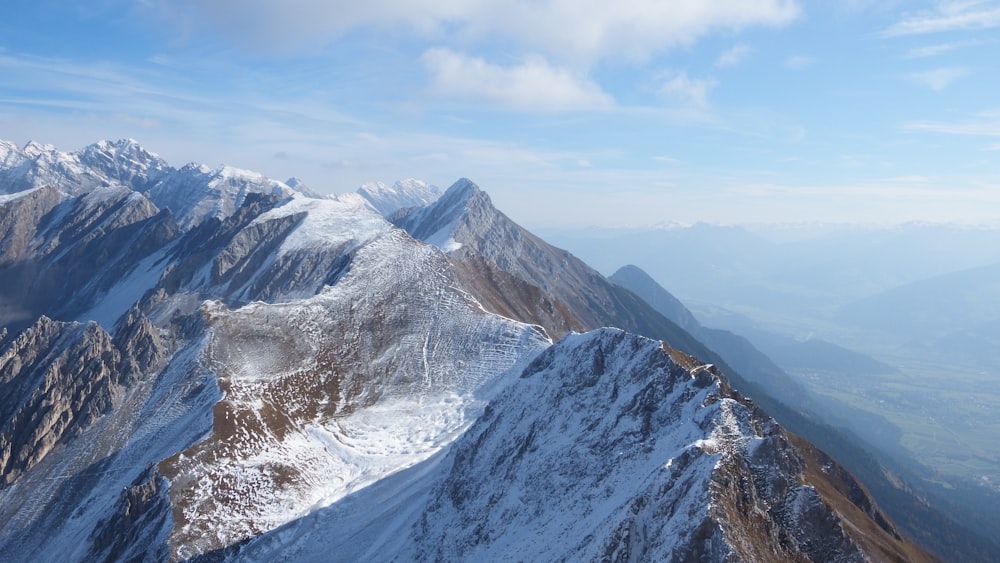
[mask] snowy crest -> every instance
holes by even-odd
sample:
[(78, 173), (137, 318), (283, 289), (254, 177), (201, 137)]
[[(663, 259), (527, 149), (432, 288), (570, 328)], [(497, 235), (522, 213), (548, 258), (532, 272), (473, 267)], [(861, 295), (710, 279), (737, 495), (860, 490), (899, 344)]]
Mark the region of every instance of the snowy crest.
[(442, 193), (438, 187), (416, 179), (403, 179), (390, 186), (380, 182), (367, 183), (358, 188), (357, 192), (385, 217), (389, 217), (400, 210), (428, 205), (439, 198)]

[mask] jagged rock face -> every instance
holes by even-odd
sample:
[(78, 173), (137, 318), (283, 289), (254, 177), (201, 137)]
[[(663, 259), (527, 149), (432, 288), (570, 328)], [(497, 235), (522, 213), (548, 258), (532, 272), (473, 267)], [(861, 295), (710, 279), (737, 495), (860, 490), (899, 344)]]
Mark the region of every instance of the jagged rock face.
[[(122, 366), (152, 365), (159, 357), (148, 334), (162, 332), (174, 357), (161, 378), (175, 379), (196, 390), (192, 400), (168, 391), (169, 402), (201, 404), (210, 394), (196, 381), (211, 380), (225, 397), (205, 410), (211, 430), (209, 439), (188, 442), (160, 459), (134, 453), (113, 454), (99, 462), (118, 483), (130, 477), (127, 490), (145, 499), (142, 487), (164, 480), (155, 498), (143, 500), (143, 518), (127, 517), (131, 495), (119, 499), (112, 484), (102, 497), (72, 496), (103, 522), (90, 535), (85, 557), (111, 557), (137, 553), (135, 546), (115, 537), (149, 540), (151, 553), (167, 553), (178, 559), (229, 545), (268, 530), (439, 450), (471, 422), (496, 379), (549, 344), (541, 330), (486, 313), (462, 288), (446, 256), (389, 225), (381, 216), (360, 203), (247, 193), (241, 207), (224, 219), (211, 217), (169, 241), (129, 271), (118, 272), (118, 287), (150, 289), (132, 294), (141, 306), (125, 315), (106, 313), (118, 306), (100, 303), (87, 313), (121, 321), (105, 323), (131, 352)], [(126, 216), (121, 213), (88, 213), (89, 208), (66, 207), (62, 229), (32, 237), (37, 247), (55, 248), (110, 238), (117, 228), (91, 228)], [(163, 403), (151, 385), (156, 372), (146, 369), (142, 384), (122, 384), (108, 414), (140, 430), (140, 406)], [(70, 526), (47, 510), (40, 515), (14, 513), (28, 530)], [(1, 549), (38, 549), (31, 536)], [(83, 429), (109, 444), (121, 444), (100, 429)], [(62, 487), (44, 493), (49, 507), (62, 506), (55, 499)], [(70, 443), (49, 465), (66, 464)], [(208, 431), (196, 425), (173, 440)], [(191, 412), (180, 419), (199, 422), (206, 419)], [(162, 533), (139, 530), (138, 526), (153, 526)], [(156, 470), (139, 480), (138, 470)], [(102, 478), (89, 477), (95, 490)], [(71, 197), (66, 205), (83, 205)], [(133, 405), (115, 410), (118, 402)], [(132, 200), (148, 201), (132, 192)]]
[(0, 393), (6, 398), (0, 405), (0, 419), (5, 421), (0, 430), (0, 486), (10, 485), (23, 473), (38, 464), (52, 449), (79, 434), (101, 416), (111, 410), (125, 389), (163, 358), (158, 336), (148, 321), (138, 315), (129, 318), (119, 338), (113, 338), (95, 322), (84, 325), (56, 322), (43, 317), (32, 327), (17, 337), (0, 342)]
[[(95, 301), (111, 292), (114, 286), (140, 263), (179, 235), (179, 231), (169, 213), (159, 211), (148, 199), (137, 193), (122, 187), (97, 188), (82, 196), (63, 198), (52, 188), (42, 188), (0, 205), (0, 229), (6, 231), (0, 247), (0, 298), (19, 307), (0, 317), (1, 324), (12, 324), (41, 315), (64, 319), (74, 319), (93, 305)], [(123, 313), (132, 303), (124, 303), (121, 308)]]
[[(667, 340), (680, 349), (719, 361), (723, 360), (677, 324), (693, 327), (699, 338), (708, 338), (713, 346), (719, 346), (725, 360), (740, 368), (734, 379), (773, 406), (775, 396), (784, 398), (800, 409), (809, 409), (786, 374), (744, 340), (727, 333), (701, 328), (676, 300), (670, 299), (673, 322), (658, 313), (631, 292), (616, 286), (573, 257), (534, 238), (493, 208), (486, 196), (472, 182), (460, 181), (436, 202), (426, 207), (401, 214), (394, 221), (414, 235), (449, 251), (449, 257), (463, 275), (463, 282), (484, 305), (495, 311), (523, 321), (543, 324), (554, 336), (561, 336), (567, 329), (582, 330), (604, 326), (619, 326), (634, 332)], [(532, 296), (532, 289), (543, 298), (535, 298), (533, 307), (517, 308), (506, 302), (512, 294)], [(494, 273), (499, 270), (522, 284), (512, 283)], [(793, 409), (777, 404), (783, 416)], [(806, 432), (815, 427), (805, 423)], [(554, 307), (541, 307), (546, 301)]]
[(791, 437), (752, 404), (731, 390), (715, 369), (657, 342), (609, 328), (588, 333), (569, 335), (538, 355), (487, 407), (483, 415), (447, 451), (296, 522), (263, 535), (236, 549), (215, 554), (239, 560), (318, 560), (332, 557), (346, 560), (443, 561), (929, 561), (934, 559), (912, 544), (900, 540), (858, 484), (834, 463)]
[(279, 197), (288, 196), (295, 192), (289, 186), (256, 173), (225, 166), (213, 170), (202, 165), (190, 164), (172, 174), (164, 176), (147, 191), (148, 196), (158, 207), (172, 210), (182, 228), (189, 229), (209, 218), (223, 219), (233, 214), (243, 203), (248, 194), (261, 194)]
[(111, 183), (104, 175), (84, 165), (77, 154), (59, 151), (53, 146), (30, 142), (21, 149), (8, 142), (3, 142), (0, 146), (0, 194), (11, 194), (35, 188), (54, 186), (64, 193), (77, 195)]
[[(734, 393), (710, 366), (700, 366), (652, 341), (609, 329), (567, 337), (538, 357), (523, 373), (520, 380), (491, 403), (483, 417), (456, 444), (445, 466), (449, 466), (410, 537), (413, 543), (400, 559), (437, 560), (485, 559), (655, 561), (864, 561), (872, 543), (883, 547), (883, 560), (931, 559), (887, 529), (870, 524), (863, 539), (854, 522), (847, 522), (830, 508), (825, 472), (807, 472), (807, 453), (795, 448), (778, 425)], [(861, 506), (871, 508), (871, 502), (853, 479)], [(845, 472), (828, 459), (824, 471)], [(832, 494), (838, 505), (849, 504), (851, 500)], [(684, 368), (670, 357), (689, 363)]]
[(79, 152), (79, 160), (84, 164), (102, 173), (113, 182), (140, 192), (148, 191), (162, 176), (175, 171), (169, 164), (157, 155), (148, 151), (132, 139), (125, 139), (114, 142), (100, 141), (88, 146)]
[[(494, 207), (489, 197), (471, 181), (463, 179), (455, 183), (435, 202), (422, 208), (412, 209), (393, 217), (393, 222), (415, 237), (445, 250), (463, 276), (463, 281), (480, 301), (486, 304), (502, 303), (506, 297), (497, 293), (497, 283), (478, 279), (484, 276), (513, 279), (533, 287), (544, 297), (545, 304), (516, 310), (508, 306), (505, 310), (516, 312), (518, 320), (542, 325), (555, 337), (560, 337), (570, 330), (589, 330), (606, 326), (617, 326), (636, 333), (651, 335), (658, 332), (649, 319), (668, 325), (666, 331), (680, 336), (684, 331), (659, 315), (640, 300), (623, 291), (570, 253), (552, 246), (519, 226)], [(523, 296), (532, 292), (521, 289)], [(496, 271), (507, 275), (496, 276)]]
[(88, 539), (92, 542), (91, 558), (95, 561), (165, 561), (169, 559), (169, 551), (165, 540), (172, 524), (166, 478), (147, 472), (123, 490), (111, 516), (99, 522)]

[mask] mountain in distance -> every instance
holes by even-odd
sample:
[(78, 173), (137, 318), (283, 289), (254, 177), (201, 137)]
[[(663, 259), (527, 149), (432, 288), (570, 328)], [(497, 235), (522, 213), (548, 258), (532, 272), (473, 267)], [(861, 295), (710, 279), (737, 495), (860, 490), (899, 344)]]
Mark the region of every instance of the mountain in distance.
[[(833, 374), (855, 380), (879, 373), (897, 373), (881, 362), (822, 341), (816, 347), (754, 329), (748, 333), (786, 353), (782, 357), (789, 367), (789, 373), (780, 372), (779, 387), (745, 386), (756, 391), (753, 396), (788, 426), (831, 452), (863, 480), (897, 520), (905, 523), (911, 531), (934, 545), (945, 537), (966, 539), (948, 542), (981, 546), (974, 550), (982, 554), (993, 553), (999, 546), (990, 546), (989, 531), (998, 518), (990, 492), (977, 486), (939, 485), (941, 477), (900, 444), (901, 431), (883, 417), (811, 392), (790, 373), (802, 378), (803, 373), (795, 370), (797, 357), (811, 369), (819, 369), (834, 386)], [(637, 266), (624, 266), (612, 276), (612, 280), (632, 290), (663, 312), (691, 326), (691, 332), (708, 344), (743, 374), (764, 368), (781, 371), (765, 355), (740, 336), (721, 330), (703, 327), (678, 300)], [(934, 499), (935, 510), (928, 511), (927, 501), (914, 502), (910, 490)], [(969, 527), (977, 531), (970, 535), (959, 530)], [(952, 548), (937, 545), (942, 552), (954, 552)], [(745, 319), (736, 328), (747, 328)], [(848, 430), (832, 429), (830, 425)]]
[(746, 226), (699, 224), (684, 227), (542, 231), (544, 238), (576, 254), (601, 271), (611, 273), (624, 264), (637, 264), (689, 305), (709, 304), (741, 313), (773, 327), (792, 327), (793, 332), (815, 330), (816, 324), (835, 317), (839, 307), (877, 293), (923, 279), (1000, 262), (1000, 229), (916, 223), (887, 227), (859, 225), (816, 226)]
[(726, 325), (724, 329), (705, 326), (680, 301), (661, 286), (643, 270), (631, 264), (618, 269), (609, 279), (636, 293), (665, 316), (673, 320), (717, 350), (725, 349), (724, 338), (745, 337), (751, 344), (784, 370), (823, 372), (850, 372), (860, 375), (875, 375), (896, 372), (895, 368), (868, 356), (817, 338), (799, 340), (759, 328), (747, 317), (726, 311), (718, 312), (710, 318), (714, 323)]
[[(785, 371), (786, 365), (796, 367), (797, 361), (811, 365), (820, 365), (822, 369), (852, 369), (856, 364), (869, 365), (854, 358), (866, 357), (827, 343), (817, 342), (812, 345), (795, 341), (788, 342), (777, 337), (768, 342), (777, 344), (764, 353), (740, 333), (703, 326), (682, 303), (636, 265), (626, 265), (617, 270), (609, 279), (636, 294), (666, 317), (684, 326), (687, 331), (718, 354), (730, 365), (753, 382), (767, 386), (768, 392), (780, 401), (802, 413), (840, 426), (863, 427), (871, 434), (880, 434), (879, 446), (899, 440), (899, 431), (884, 419), (837, 402), (828, 400), (817, 401), (800, 381)], [(779, 367), (771, 358), (775, 349), (787, 364)], [(840, 364), (823, 364), (825, 358), (816, 351), (825, 352)], [(870, 364), (879, 365), (874, 359)]]
[(382, 215), (388, 217), (401, 210), (423, 206), (431, 203), (442, 195), (442, 191), (438, 187), (416, 179), (407, 179), (396, 182), (392, 186), (379, 182), (367, 183), (358, 188), (356, 193), (366, 200)]
[(1000, 334), (997, 329), (1000, 317), (1000, 263), (998, 263), (929, 278), (907, 284), (876, 294), (846, 305), (839, 311), (839, 319), (846, 324), (906, 337), (916, 347), (932, 353), (937, 350), (954, 355), (955, 350), (942, 345), (957, 346), (962, 356), (974, 361), (997, 363), (1000, 359), (995, 352)]
[[(297, 544), (328, 554), (357, 550), (357, 541), (321, 524), (339, 511), (382, 535), (387, 552), (435, 559), (431, 537), (453, 537), (462, 553), (503, 553), (502, 537), (515, 538), (543, 519), (546, 495), (558, 494), (563, 506), (599, 506), (605, 521), (573, 522), (550, 542), (578, 554), (666, 553), (754, 559), (757, 553), (913, 560), (931, 557), (901, 536), (849, 474), (732, 391), (720, 371), (660, 343), (612, 330), (571, 334), (614, 319), (626, 328), (677, 336), (670, 345), (711, 353), (682, 329), (575, 258), (526, 232), (493, 208), (484, 192), (463, 179), (430, 204), (393, 213), (398, 229), (361, 197), (311, 198), (291, 187), (239, 169), (159, 166), (143, 150), (102, 150), (101, 166), (89, 166), (81, 156), (37, 145), (8, 149), (0, 207), (0, 275), (24, 281), (0, 286), (10, 314), (0, 330), (0, 537), (2, 560), (183, 560), (284, 545), (289, 529)], [(551, 490), (556, 483), (532, 479), (575, 470), (596, 486)], [(471, 494), (488, 470), (495, 472), (489, 497)], [(578, 454), (593, 464), (565, 464), (575, 444), (591, 444)], [(536, 503), (531, 514), (515, 510), (519, 491)], [(62, 291), (42, 282), (53, 268), (65, 278)], [(410, 510), (430, 498), (425, 519), (409, 522)], [(683, 508), (687, 517), (661, 520), (648, 515)], [(578, 441), (543, 440), (564, 433), (581, 435)], [(641, 481), (628, 468), (656, 469)], [(631, 459), (606, 459), (618, 445)], [(132, 146), (129, 141), (95, 146)]]

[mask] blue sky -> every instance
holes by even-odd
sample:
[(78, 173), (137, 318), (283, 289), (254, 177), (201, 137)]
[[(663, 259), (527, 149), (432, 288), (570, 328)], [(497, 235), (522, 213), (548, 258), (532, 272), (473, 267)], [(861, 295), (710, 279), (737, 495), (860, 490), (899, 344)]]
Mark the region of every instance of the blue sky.
[(638, 226), (670, 222), (909, 221), (1000, 222), (1000, 1), (638, 0), (372, 0), (364, 3), (315, 0), (95, 0), (85, 3), (49, 0), (6, 0), (0, 24), (0, 137), (21, 144), (32, 139), (72, 151), (99, 139), (134, 138), (178, 167), (190, 161), (246, 167), (279, 179), (298, 176), (315, 189), (335, 193), (354, 190), (361, 182), (416, 177), (445, 187), (463, 175), (482, 185), (504, 211), (529, 227)]

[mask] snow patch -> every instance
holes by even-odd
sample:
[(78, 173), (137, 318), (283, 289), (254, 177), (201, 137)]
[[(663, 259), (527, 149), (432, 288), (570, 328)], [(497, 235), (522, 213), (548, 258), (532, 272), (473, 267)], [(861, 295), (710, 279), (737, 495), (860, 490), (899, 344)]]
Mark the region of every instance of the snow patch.
[(372, 240), (393, 227), (385, 219), (371, 210), (355, 203), (329, 199), (315, 199), (296, 193), (279, 206), (254, 219), (251, 225), (260, 224), (273, 220), (301, 213), (306, 214), (305, 219), (282, 243), (279, 253), (284, 254), (300, 250), (317, 250), (337, 248), (348, 244), (352, 247), (359, 246)]

